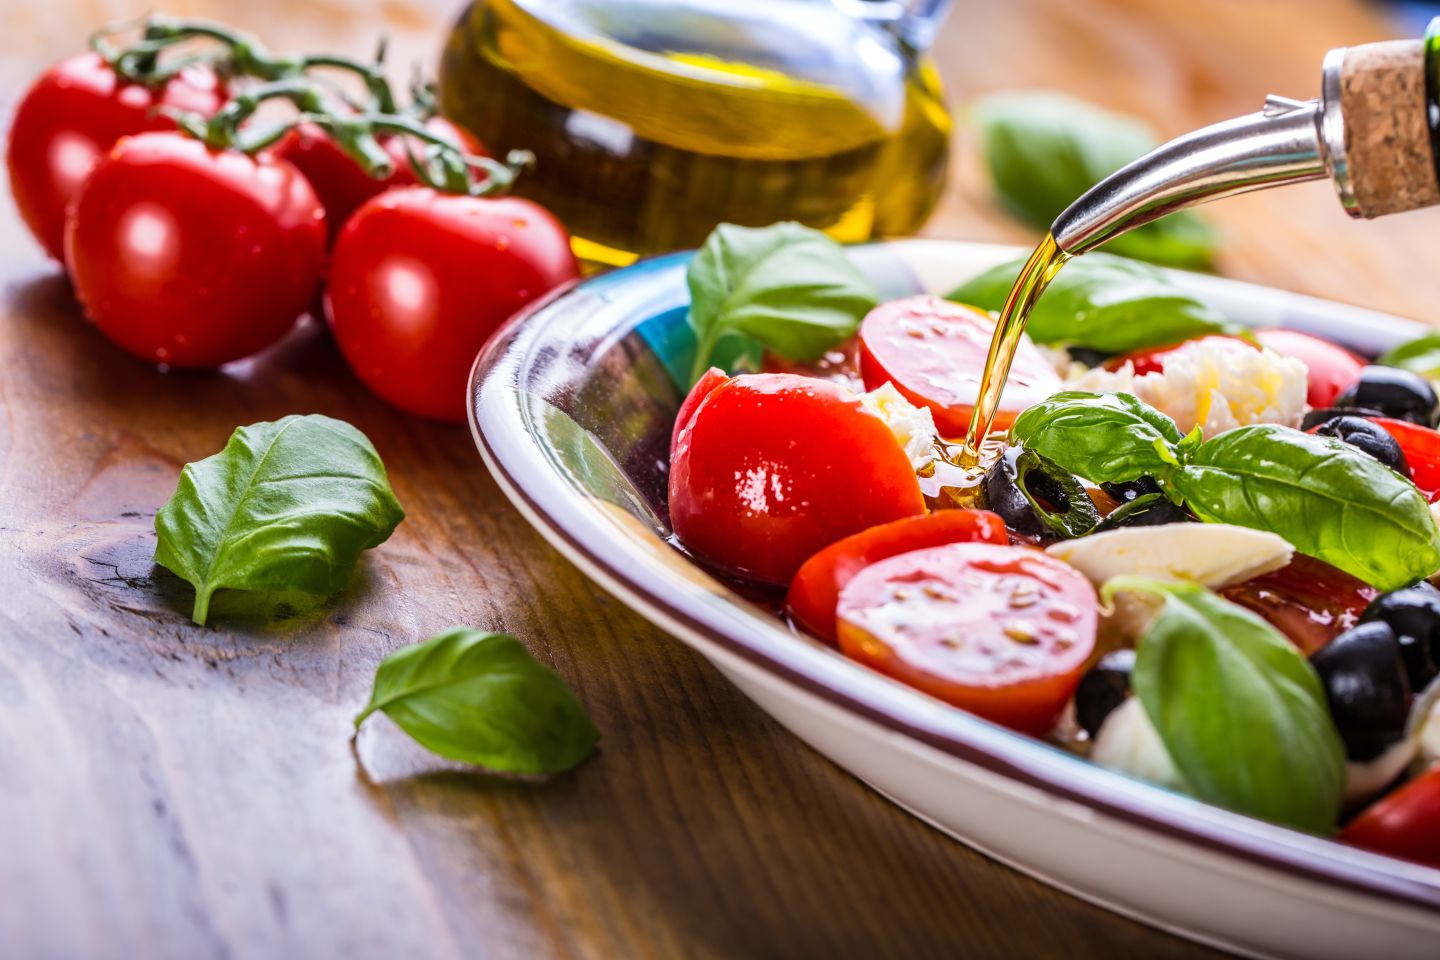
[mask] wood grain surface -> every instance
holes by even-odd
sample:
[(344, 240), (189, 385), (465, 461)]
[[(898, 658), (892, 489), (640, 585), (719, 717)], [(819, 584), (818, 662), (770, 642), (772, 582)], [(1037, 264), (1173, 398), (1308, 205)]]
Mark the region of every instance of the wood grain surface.
[[(351, 379), (323, 332), (310, 326), (268, 354), (217, 375), (163, 374), (122, 356), (83, 322), (65, 282), (24, 234), (5, 196), (0, 236), (0, 957), (229, 958), (344, 957), (1191, 957), (1209, 952), (1094, 908), (997, 865), (907, 816), (786, 734), (683, 646), (622, 608), (545, 545), (503, 501), (463, 428), (425, 424), (390, 411)], [(1147, 117), (1167, 134), (1258, 107), (1267, 91), (1313, 96), (1325, 48), (1395, 35), (1369, 7), (1332, 0), (1053, 0), (961, 1), (941, 36), (937, 59), (957, 99), (1000, 87), (1055, 86)], [(151, 565), (153, 517), (184, 463), (217, 451), (235, 425), (312, 410), (347, 419), (375, 440), (409, 518), (365, 563), (351, 590), (324, 606), (218, 604), (211, 628), (189, 624), (190, 588)], [(512, 631), (572, 682), (605, 736), (599, 755), (574, 773), (537, 786), (436, 767), (381, 719), (351, 749), (350, 723), (384, 654), (455, 623)], [(1440, 297), (1436, 212), (1352, 225), (1324, 184), (1231, 200), (1212, 209), (1228, 239), (1221, 272), (1431, 320)], [(433, 60), (452, 10), (445, 3), (189, 0), (165, 4), (172, 13), (220, 16), (262, 33), (275, 46), (367, 52), (381, 29), (392, 35), (395, 64)], [(9, 2), (0, 57), (0, 116), (36, 70), (78, 48), (93, 25), (143, 11), (151, 0)], [(953, 188), (928, 232), (938, 236), (1026, 242), (1035, 238), (996, 209), (961, 136)]]

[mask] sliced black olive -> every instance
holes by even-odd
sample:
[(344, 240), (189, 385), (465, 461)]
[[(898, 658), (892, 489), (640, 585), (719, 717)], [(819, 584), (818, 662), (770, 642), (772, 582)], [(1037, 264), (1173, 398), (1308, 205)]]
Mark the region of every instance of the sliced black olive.
[(1123, 503), (1095, 528), (1095, 533), (1127, 527), (1144, 526), (1157, 526), (1175, 523), (1189, 522), (1191, 518), (1187, 512), (1160, 493), (1152, 493)]
[(1359, 380), (1336, 398), (1336, 407), (1358, 407), (1378, 410), (1385, 416), (1430, 426), (1434, 425), (1440, 400), (1427, 380), (1414, 372), (1398, 368), (1379, 365), (1369, 365), (1362, 369)]
[(1384, 416), (1380, 410), (1354, 407), (1331, 407), (1312, 409), (1302, 417), (1301, 429), (1308, 431), (1322, 423), (1338, 416), (1375, 417)]
[(1393, 469), (1407, 479), (1411, 477), (1411, 471), (1402, 449), (1394, 437), (1378, 424), (1359, 416), (1341, 415), (1325, 421), (1316, 428), (1315, 432), (1320, 435), (1336, 438), (1356, 448)]
[(1098, 512), (1078, 479), (1034, 451), (1012, 445), (988, 472), (983, 483), (987, 507), (1001, 517), (1012, 530), (1029, 535), (1051, 534), (1070, 539), (1091, 532), (1099, 522)]
[(1106, 654), (1082, 677), (1077, 686), (1074, 699), (1077, 722), (1085, 729), (1092, 739), (1096, 737), (1105, 719), (1126, 700), (1130, 692), (1130, 677), (1135, 659), (1135, 651), (1121, 648)]
[(1072, 360), (1081, 363), (1090, 368), (1094, 368), (1103, 365), (1113, 354), (1108, 353), (1090, 348), (1071, 346), (1066, 349)]
[(1389, 626), (1398, 641), (1412, 691), (1420, 692), (1440, 673), (1440, 591), (1424, 581), (1416, 585), (1379, 596), (1370, 603), (1361, 616), (1360, 623), (1381, 622)]
[(1134, 480), (1121, 483), (1101, 483), (1100, 488), (1113, 499), (1120, 503), (1124, 503), (1148, 495), (1158, 494), (1162, 492), (1156, 480), (1148, 476), (1143, 476)]
[(1372, 622), (1359, 625), (1341, 634), (1310, 658), (1322, 681), (1333, 719), (1351, 760), (1362, 761), (1373, 759), (1404, 736), (1412, 692), (1397, 638), (1388, 625), (1382, 622)]

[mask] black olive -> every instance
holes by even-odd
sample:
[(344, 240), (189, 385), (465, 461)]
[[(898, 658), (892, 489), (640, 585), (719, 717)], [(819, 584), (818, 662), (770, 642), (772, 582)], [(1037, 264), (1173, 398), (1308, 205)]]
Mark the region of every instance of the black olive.
[(1091, 532), (1099, 521), (1098, 512), (1078, 479), (1039, 454), (1018, 446), (1010, 446), (986, 474), (983, 485), (987, 508), (1000, 515), (1007, 525), (1017, 533), (1033, 535), (1052, 534), (1069, 539)]
[(1081, 363), (1090, 368), (1098, 367), (1105, 363), (1113, 354), (1108, 353), (1090, 348), (1072, 346), (1067, 348), (1067, 352), (1072, 360)]
[(1034, 511), (1017, 484), (1018, 471), (1016, 462), (1023, 448), (1011, 445), (986, 474), (983, 483), (986, 507), (1000, 516), (1011, 530), (1024, 534), (1040, 534), (1045, 528), (1044, 522)]
[(1095, 533), (1127, 527), (1144, 526), (1157, 526), (1175, 523), (1189, 522), (1191, 518), (1188, 512), (1161, 494), (1155, 493), (1124, 502), (1095, 528)]
[(1142, 496), (1161, 493), (1161, 489), (1154, 478), (1147, 476), (1143, 476), (1134, 480), (1121, 483), (1101, 483), (1100, 488), (1113, 499), (1120, 503), (1134, 500)]
[(1336, 407), (1358, 407), (1378, 410), (1385, 416), (1429, 426), (1434, 426), (1440, 400), (1427, 380), (1416, 373), (1398, 368), (1379, 365), (1369, 365), (1362, 369), (1359, 380), (1336, 398)]
[(1402, 449), (1394, 437), (1378, 424), (1359, 416), (1341, 415), (1325, 421), (1314, 430), (1317, 434), (1338, 439), (1369, 455), (1408, 479), (1412, 476), (1411, 471)]
[(1369, 604), (1360, 618), (1361, 623), (1382, 622), (1389, 626), (1398, 641), (1412, 691), (1419, 692), (1440, 674), (1440, 591), (1424, 581), (1416, 585), (1379, 596)]
[(1302, 417), (1301, 429), (1308, 431), (1322, 423), (1339, 416), (1372, 417), (1385, 416), (1380, 410), (1351, 407), (1330, 407), (1312, 409)]
[(1404, 736), (1412, 691), (1403, 661), (1399, 642), (1389, 626), (1381, 621), (1359, 625), (1341, 634), (1310, 657), (1322, 681), (1333, 719), (1351, 760), (1363, 762), (1374, 758)]
[(1074, 698), (1076, 720), (1092, 739), (1096, 737), (1104, 721), (1112, 711), (1122, 705), (1130, 692), (1130, 677), (1135, 659), (1134, 649), (1119, 649), (1106, 654), (1082, 677), (1077, 686)]

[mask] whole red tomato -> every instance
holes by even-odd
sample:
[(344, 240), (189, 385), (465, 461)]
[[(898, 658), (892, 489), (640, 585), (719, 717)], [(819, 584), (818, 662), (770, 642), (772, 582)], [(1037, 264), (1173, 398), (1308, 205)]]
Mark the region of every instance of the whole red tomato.
[(158, 89), (122, 82), (100, 56), (90, 52), (63, 61), (42, 74), (20, 101), (10, 131), (6, 158), (12, 194), (27, 226), (52, 257), (62, 261), (66, 209), (97, 162), (121, 137), (146, 131), (174, 129), (173, 120), (154, 111), (162, 106), (211, 115), (225, 102), (225, 91), (213, 72), (201, 66), (189, 67)]
[(1440, 765), (1435, 765), (1368, 807), (1345, 827), (1339, 836), (1343, 842), (1375, 851), (1440, 868)]
[(490, 334), (508, 317), (549, 290), (580, 275), (566, 230), (549, 212), (529, 201), (510, 197), (488, 198), (443, 194), (424, 186), (393, 189), (365, 203), (336, 237), (325, 296), (326, 310), (336, 341), (357, 376), (384, 399), (406, 411), (437, 419), (459, 421), (466, 415), (465, 386), (475, 356)]
[(318, 282), (324, 250), (324, 213), (309, 183), (291, 164), (274, 157), (253, 158), (234, 151), (216, 151), (179, 133), (148, 133), (124, 139), (93, 171), (70, 210), (65, 250), (78, 295), (92, 321), (112, 340), (141, 359), (184, 367), (211, 367), (252, 354), (279, 339), (305, 309)]
[[(393, 187), (415, 185), (417, 181), (409, 157), (409, 150), (413, 150), (417, 158), (423, 158), (425, 144), (416, 138), (403, 136), (382, 137), (381, 143), (394, 165), (391, 175), (381, 178), (371, 177), (326, 133), (313, 125), (304, 124), (287, 135), (274, 149), (278, 155), (296, 166), (312, 184), (325, 209), (331, 243), (349, 218), (368, 200)], [(483, 147), (471, 134), (443, 118), (433, 117), (424, 124), (430, 132), (452, 142), (469, 155), (484, 155)]]

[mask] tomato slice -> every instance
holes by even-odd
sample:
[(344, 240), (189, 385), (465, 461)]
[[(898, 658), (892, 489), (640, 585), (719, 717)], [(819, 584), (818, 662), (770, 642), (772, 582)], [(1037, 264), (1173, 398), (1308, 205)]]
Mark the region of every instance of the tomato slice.
[(1212, 334), (1179, 342), (1146, 348), (1113, 358), (1105, 362), (1104, 368), (1113, 372), (1120, 369), (1125, 363), (1130, 363), (1136, 376), (1154, 373), (1163, 373), (1166, 359), (1178, 350), (1192, 343), (1213, 339), (1234, 341), (1253, 346), (1252, 342), (1242, 337), (1219, 334)]
[(1413, 481), (1429, 500), (1434, 500), (1440, 491), (1440, 432), (1418, 424), (1391, 418), (1371, 416), (1367, 418), (1384, 428), (1399, 444), (1411, 469)]
[(1440, 765), (1435, 765), (1365, 809), (1341, 831), (1340, 838), (1344, 843), (1440, 868)]
[(1072, 695), (1096, 641), (1097, 599), (1091, 583), (1069, 565), (1028, 548), (981, 543), (961, 543), (909, 552), (869, 565), (840, 591), (837, 614), (839, 646), (847, 656), (958, 707), (1017, 730), (1039, 736), (1049, 730)]
[(1297, 553), (1287, 566), (1220, 590), (1223, 597), (1256, 613), (1281, 631), (1307, 657), (1325, 646), (1338, 635), (1356, 625), (1360, 616), (1379, 591), (1355, 577), (1315, 558)]
[(913, 466), (886, 422), (865, 409), (856, 394), (828, 381), (786, 374), (755, 374), (729, 378), (705, 394), (673, 439), (668, 508), (678, 540), (699, 558), (726, 571), (784, 586), (808, 557), (834, 542), (877, 524), (925, 513), (925, 504)]
[[(913, 404), (930, 408), (941, 436), (960, 437), (967, 433), (996, 320), (985, 312), (929, 296), (915, 296), (882, 304), (866, 315), (860, 330), (860, 366), (866, 389), (874, 389), (889, 381)], [(1020, 342), (994, 423), (995, 429), (1007, 429), (1019, 412), (1059, 390), (1062, 384), (1056, 371), (1027, 337)]]
[(1304, 363), (1308, 372), (1307, 402), (1311, 407), (1322, 408), (1332, 406), (1337, 396), (1356, 382), (1366, 363), (1362, 358), (1337, 344), (1299, 331), (1280, 328), (1266, 328), (1253, 331), (1253, 336), (1263, 346), (1282, 356), (1297, 359)]
[(836, 637), (836, 611), (840, 592), (859, 572), (872, 563), (910, 551), (952, 543), (975, 541), (1007, 546), (1009, 539), (1004, 521), (996, 514), (984, 510), (958, 509), (903, 519), (876, 526), (838, 541), (808, 559), (793, 578), (787, 596), (787, 607), (793, 620), (833, 644)]

